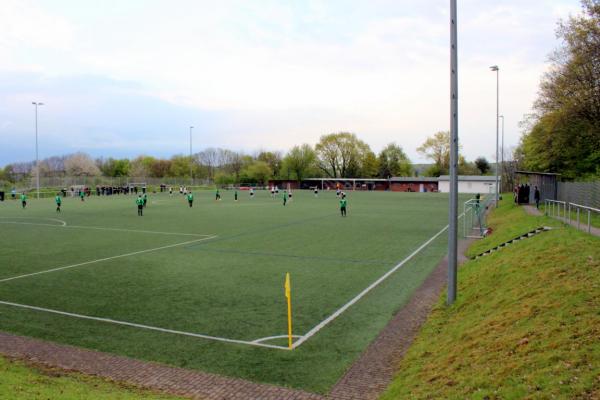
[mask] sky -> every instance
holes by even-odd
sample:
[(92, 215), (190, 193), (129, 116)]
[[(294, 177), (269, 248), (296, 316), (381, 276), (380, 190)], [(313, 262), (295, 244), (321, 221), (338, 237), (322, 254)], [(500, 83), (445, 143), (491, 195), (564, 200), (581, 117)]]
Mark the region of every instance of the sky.
[[(102, 0), (1, 0), (0, 5), (0, 165), (35, 159), (35, 111), (32, 101), (45, 103), (38, 110), (39, 158), (82, 151), (96, 157), (133, 157), (141, 154), (162, 157), (189, 153), (189, 126), (193, 126), (193, 152), (209, 147), (223, 147), (252, 154), (260, 149), (285, 151), (299, 143), (315, 144), (323, 134), (344, 131), (353, 132), (376, 152), (392, 141), (400, 145), (414, 163), (427, 162), (415, 149), (436, 131), (449, 130), (449, 0), (308, 0), (304, 1)], [(496, 115), (496, 74), (488, 69), (492, 64), (500, 67), (500, 113), (505, 116), (505, 148), (516, 145), (522, 132), (519, 123), (530, 111), (551, 51), (560, 44), (554, 35), (558, 20), (580, 12), (579, 0), (458, 0), (459, 93), (459, 139), (467, 161), (482, 156), (493, 162), (495, 155)]]

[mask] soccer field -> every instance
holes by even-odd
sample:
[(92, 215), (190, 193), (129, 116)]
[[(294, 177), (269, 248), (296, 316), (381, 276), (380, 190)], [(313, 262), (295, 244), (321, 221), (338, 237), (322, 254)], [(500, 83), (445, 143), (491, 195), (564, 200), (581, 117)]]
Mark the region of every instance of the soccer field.
[[(293, 200), (284, 207), (280, 196), (273, 200), (268, 192), (258, 191), (252, 200), (247, 192), (239, 192), (239, 202), (233, 202), (233, 191), (222, 191), (223, 201), (215, 202), (213, 192), (198, 192), (192, 209), (181, 195), (151, 194), (143, 217), (138, 217), (133, 195), (64, 200), (62, 213), (56, 213), (53, 199), (31, 200), (24, 211), (16, 200), (0, 203), (0, 330), (220, 374), (323, 392), (333, 385), (439, 262), (446, 252), (447, 194), (426, 193), (348, 192), (348, 217), (340, 217), (335, 192), (321, 192), (317, 198), (310, 192), (295, 191)], [(287, 349), (287, 311), (283, 285), (286, 272), (291, 275), (294, 349)]]

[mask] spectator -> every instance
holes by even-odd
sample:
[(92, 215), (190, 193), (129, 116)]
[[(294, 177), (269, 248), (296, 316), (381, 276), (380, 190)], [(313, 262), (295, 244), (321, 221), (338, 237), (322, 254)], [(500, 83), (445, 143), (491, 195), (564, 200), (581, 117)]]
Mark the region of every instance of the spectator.
[(536, 208), (539, 209), (540, 197), (540, 192), (537, 186), (535, 186), (534, 195), (534, 199), (536, 204)]

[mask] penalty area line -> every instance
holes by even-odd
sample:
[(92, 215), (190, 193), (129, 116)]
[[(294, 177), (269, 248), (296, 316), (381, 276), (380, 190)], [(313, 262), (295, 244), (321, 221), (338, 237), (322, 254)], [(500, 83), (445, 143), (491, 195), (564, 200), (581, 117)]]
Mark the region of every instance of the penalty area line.
[(75, 318), (95, 321), (112, 324), (160, 332), (165, 333), (204, 339), (214, 341), (236, 344), (249, 345), (259, 347), (269, 348), (281, 350), (290, 350), (288, 347), (266, 344), (258, 342), (247, 341), (213, 336), (176, 330), (158, 327), (135, 323), (107, 318), (90, 316), (86, 315), (45, 308), (16, 303), (4, 301), (0, 301), (0, 304), (8, 306), (22, 308), (42, 312), (60, 315)]
[[(349, 308), (363, 298), (367, 294), (403, 266), (449, 228), (449, 225), (446, 226), (420, 246), (408, 256), (362, 291), (357, 295), (305, 334), (297, 341), (292, 344), (292, 349), (295, 349), (301, 345), (338, 317)], [(465, 214), (463, 213), (457, 218), (460, 218)]]
[(33, 276), (54, 272), (73, 268), (77, 267), (101, 262), (141, 254), (152, 252), (185, 245), (216, 238), (218, 236), (211, 236), (213, 237), (208, 237), (184, 242), (148, 249), (127, 253), (109, 257), (79, 263), (61, 267), (54, 268), (46, 270), (12, 277), (3, 279), (0, 279), (0, 283)]
[[(61, 225), (54, 224), (40, 223), (27, 222), (13, 221), (0, 221), (0, 224), (34, 225), (37, 226), (46, 226), (62, 228), (87, 229), (94, 230), (101, 230), (112, 231), (127, 232), (138, 233), (155, 234), (168, 235), (183, 236), (206, 237), (212, 237), (216, 235), (210, 234), (182, 233), (180, 232), (168, 232), (160, 231), (142, 230), (119, 228), (105, 227), (87, 226), (69, 225), (64, 221), (56, 219), (45, 219), (47, 220), (56, 221), (61, 223)], [(11, 216), (6, 218), (12, 218)]]

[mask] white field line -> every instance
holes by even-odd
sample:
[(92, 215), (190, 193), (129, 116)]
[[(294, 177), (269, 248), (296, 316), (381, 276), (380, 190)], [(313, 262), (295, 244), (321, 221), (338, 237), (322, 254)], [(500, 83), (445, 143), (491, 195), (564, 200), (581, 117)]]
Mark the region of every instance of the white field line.
[(118, 231), (138, 233), (145, 233), (154, 234), (171, 235), (186, 236), (209, 237), (215, 237), (215, 235), (203, 234), (186, 233), (172, 232), (154, 231), (144, 230), (139, 230), (120, 228), (101, 227), (87, 226), (66, 225), (65, 228), (87, 229), (98, 230)]
[[(288, 335), (279, 335), (275, 336), (271, 336), (257, 339), (251, 342), (254, 343), (261, 343), (265, 341), (268, 341), (276, 339), (284, 338), (288, 338)], [(302, 336), (298, 335), (292, 335), (292, 338), (299, 338)]]
[(4, 301), (0, 301), (0, 304), (15, 307), (23, 308), (43, 312), (61, 315), (76, 318), (96, 321), (113, 324), (120, 325), (166, 333), (186, 336), (222, 342), (247, 345), (270, 348), (281, 350), (289, 350), (289, 347), (265, 344), (257, 342), (247, 341), (213, 336), (169, 329), (134, 323), (106, 318), (90, 316), (51, 309), (27, 305)]
[[(57, 222), (61, 224), (60, 226), (65, 226), (67, 225), (66, 221), (61, 220), (52, 218), (46, 218), (24, 217), (0, 217), (0, 219), (16, 219), (37, 220), (42, 220), (53, 221)], [(16, 223), (18, 224), (20, 222), (16, 222), (6, 221), (7, 222), (0, 221), (0, 223)], [(43, 225), (54, 226), (58, 226), (55, 224), (41, 224)], [(22, 222), (22, 224), (29, 224), (34, 225), (37, 223), (28, 223)]]
[[(424, 243), (399, 263), (370, 285), (331, 315), (325, 319), (304, 335), (297, 341), (292, 344), (292, 349), (296, 348), (313, 336), (331, 322), (353, 305), (373, 289), (385, 280), (396, 271), (409, 261), (444, 232), (448, 229), (449, 225), (446, 225), (445, 227)], [(465, 214), (461, 214), (458, 218), (460, 218)]]
[(141, 230), (118, 228), (105, 227), (85, 226), (69, 225), (64, 221), (53, 219), (46, 219), (49, 220), (60, 221), (62, 225), (39, 223), (22, 222), (14, 221), (0, 221), (0, 224), (17, 224), (28, 225), (47, 226), (63, 228), (88, 229), (94, 230), (98, 230), (117, 231), (138, 233), (159, 234), (165, 235), (188, 236), (204, 237), (215, 236), (211, 234), (202, 234), (188, 233), (172, 232)]
[(132, 252), (100, 259), (93, 260), (71, 265), (41, 271), (17, 276), (3, 279), (0, 280), (0, 283), (32, 276), (49, 273), (91, 264), (97, 263), (114, 259), (152, 252), (198, 242), (215, 238), (218, 236), (213, 236), (211, 237), (203, 238), (169, 245), (148, 249)]

